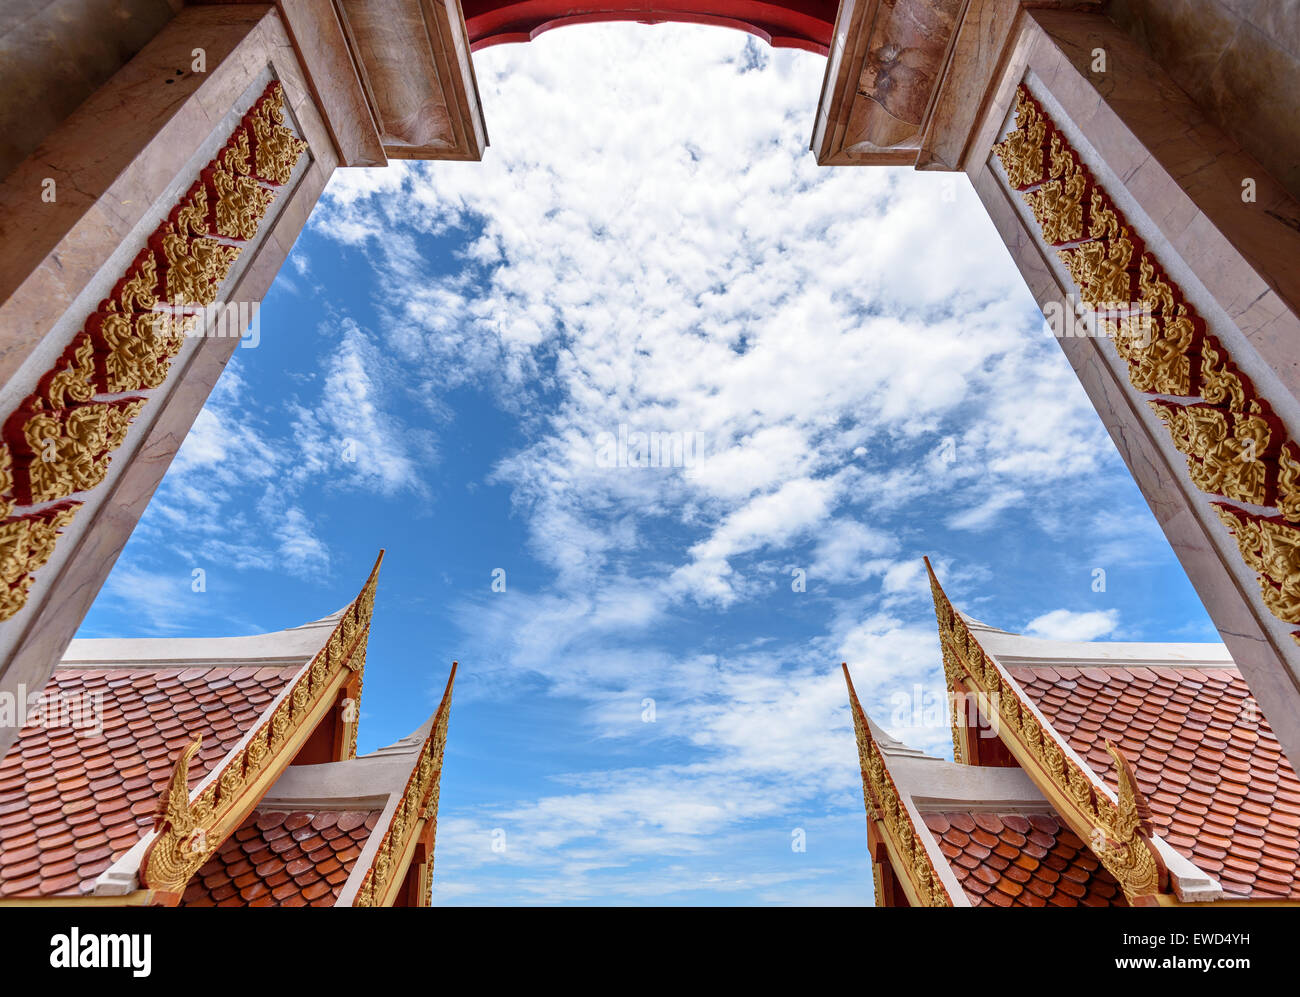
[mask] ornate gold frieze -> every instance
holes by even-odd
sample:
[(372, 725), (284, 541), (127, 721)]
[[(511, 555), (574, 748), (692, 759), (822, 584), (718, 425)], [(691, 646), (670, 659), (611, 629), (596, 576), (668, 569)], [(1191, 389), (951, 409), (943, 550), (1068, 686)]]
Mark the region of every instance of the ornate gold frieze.
[(1219, 515), (1235, 534), (1245, 564), (1260, 572), (1259, 584), (1268, 610), (1287, 622), (1298, 622), (1292, 580), (1300, 570), (1288, 522), (1300, 524), (1300, 446), (1289, 439), (1284, 426), (1218, 340), (1206, 334), (1205, 322), (1136, 234), (1023, 83), (1017, 88), (1015, 126), (994, 148), (1010, 186), (1019, 192), (1033, 213), (1046, 243), (1062, 247), (1057, 252), (1077, 287), (1082, 301), (1095, 310), (1099, 328), (1112, 339), (1134, 389), (1145, 394), (1201, 400), (1186, 405), (1155, 397), (1149, 401), (1177, 449), (1185, 455), (1190, 479), (1202, 492), (1253, 505), (1278, 509), (1278, 517), (1220, 508)]
[[(283, 89), (274, 81), (261, 95), (225, 145), (156, 230), (52, 368), (39, 379), (36, 389), (3, 422), (4, 443), (0, 448), (0, 542), (3, 574), (16, 578), (0, 603), (0, 621), (12, 617), (23, 605), (32, 580), (24, 576), (46, 561), (25, 556), (24, 538), (32, 528), (23, 507), (67, 498), (97, 486), (107, 475), (112, 453), (125, 441), (131, 421), (139, 414), (147, 398), (121, 398), (121, 394), (159, 388), (198, 319), (184, 310), (213, 304), (244, 242), (254, 237), (275, 193), (257, 180), (284, 184), (308, 146), (284, 125)], [(56, 532), (47, 531), (42, 542), (52, 544)]]
[[(231, 754), (192, 801), (188, 789), (188, 767), (198, 745), (198, 739), (178, 757), (172, 780), (162, 798), (155, 828), (157, 835), (144, 855), (139, 872), (142, 886), (166, 894), (180, 896), (188, 880), (235, 828), (264, 792), (268, 779), (289, 760), (295, 737), (324, 700), (332, 702), (340, 683), (346, 679), (348, 658), (367, 640), (379, 567), (377, 562), (360, 595), (351, 603), (312, 662), (303, 668), (267, 718), (247, 738), (243, 747)], [(341, 634), (348, 620), (356, 642), (343, 654), (330, 655), (329, 648), (335, 637)]]
[(895, 873), (909, 881), (920, 906), (939, 907), (952, 906), (952, 901), (931, 861), (928, 853), (888, 771), (882, 754), (871, 733), (847, 670), (844, 666), (856, 736), (863, 784), (864, 802), (868, 816), (881, 828), (900, 857), (902, 868), (895, 868)]
[(452, 670), (432, 727), (423, 744), (403, 792), (402, 799), (394, 810), (371, 864), (353, 901), (353, 907), (370, 907), (384, 903), (398, 874), (402, 872), (400, 865), (421, 818), (432, 824), (427, 862), (429, 866), (430, 884), (440, 790), (440, 780), (447, 736), (451, 699), (457, 666), (453, 661)]
[(972, 689), (983, 695), (987, 705), (998, 710), (1001, 720), (999, 735), (1025, 769), (1035, 768), (1047, 779), (1059, 810), (1116, 879), (1130, 901), (1162, 892), (1165, 876), (1164, 865), (1152, 841), (1149, 820), (1133, 820), (1142, 805), (1128, 763), (1114, 749), (1107, 746), (1117, 760), (1118, 802), (1114, 802), (1092, 775), (1070, 757), (1050, 726), (1045, 727), (1007, 673), (985, 652), (961, 616), (950, 603), (927, 562), (942, 646), (951, 650)]

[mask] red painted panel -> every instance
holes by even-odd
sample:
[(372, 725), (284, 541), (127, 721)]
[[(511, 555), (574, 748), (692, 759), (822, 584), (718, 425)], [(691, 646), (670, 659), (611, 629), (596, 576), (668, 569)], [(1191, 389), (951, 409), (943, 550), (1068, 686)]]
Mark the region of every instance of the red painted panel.
[(695, 23), (736, 28), (753, 34), (775, 47), (797, 48), (825, 55), (829, 49), (838, 3), (833, 0), (790, 0), (784, 3), (755, 0), (615, 0), (578, 3), (567, 0), (467, 0), (462, 4), (473, 51), (496, 44), (528, 41), (547, 30), (568, 24), (619, 21)]

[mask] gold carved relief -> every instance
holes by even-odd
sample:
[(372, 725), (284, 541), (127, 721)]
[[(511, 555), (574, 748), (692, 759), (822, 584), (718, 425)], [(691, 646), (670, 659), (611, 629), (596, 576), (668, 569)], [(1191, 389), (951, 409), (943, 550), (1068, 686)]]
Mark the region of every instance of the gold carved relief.
[(1016, 128), (1001, 142), (994, 146), (994, 151), (1002, 162), (1010, 184), (1018, 190), (1041, 183), (1044, 175), (1044, 155), (1047, 136), (1047, 122), (1038, 105), (1022, 86), (1017, 92)]
[(19, 611), (26, 601), (33, 579), (32, 574), (48, 561), (54, 552), (57, 533), (73, 519), (79, 503), (65, 503), (39, 512), (10, 518), (0, 524), (0, 579), (4, 583), (0, 593), (0, 618), (7, 619)]
[(1184, 405), (1154, 400), (1148, 403), (1164, 423), (1175, 446), (1186, 455), (1189, 477), (1203, 491), (1258, 505), (1270, 505), (1274, 491), (1272, 474), (1275, 464), (1263, 459), (1270, 451), (1272, 437), (1269, 422), (1255, 400), (1247, 413), (1233, 414), (1208, 405)]
[(253, 138), (253, 169), (259, 179), (278, 185), (287, 183), (297, 162), (307, 145), (284, 126), (283, 89), (277, 81), (270, 85), (266, 96), (245, 119)]
[(1278, 508), (1283, 518), (1290, 522), (1300, 522), (1300, 448), (1295, 443), (1289, 442), (1282, 446), (1278, 459)]
[(1247, 565), (1257, 572), (1262, 599), (1272, 613), (1288, 623), (1300, 623), (1300, 530), (1278, 519), (1260, 517), (1232, 506), (1215, 502), (1214, 509), (1236, 540), (1240, 554)]
[(143, 407), (144, 399), (125, 399), (120, 401), (82, 405), (57, 412), (39, 412), (24, 423), (23, 434), (27, 459), (19, 463), (16, 478), (16, 493), (25, 504), (35, 504), (66, 497), (94, 487), (107, 475), (111, 455), (124, 441), (129, 423)]
[(8, 517), (13, 511), (15, 505), (13, 495), (14, 482), (13, 478), (12, 457), (10, 449), (6, 444), (0, 443), (0, 519)]
[[(252, 239), (275, 194), (252, 178), (254, 160), (272, 183), (284, 183), (308, 146), (284, 125), (283, 88), (275, 81), (266, 89), (223, 148), (153, 234), (50, 371), (39, 379), (36, 389), (3, 422), (4, 441), (0, 448), (0, 569), (11, 581), (0, 603), (0, 621), (11, 617), (24, 606), (32, 572), (48, 559), (58, 529), (47, 525), (71, 513), (66, 509), (43, 518), (22, 512), (22, 507), (65, 498), (95, 487), (106, 477), (112, 452), (122, 445), (146, 398), (97, 398), (160, 387), (197, 319), (174, 308), (156, 312), (160, 297), (171, 306), (211, 305), (241, 250), (230, 242)], [(38, 536), (45, 556), (33, 556), (30, 540)]]
[(994, 148), (1010, 186), (1018, 191), (1032, 211), (1046, 243), (1065, 246), (1057, 251), (1085, 303), (1095, 310), (1099, 328), (1112, 339), (1134, 389), (1147, 394), (1202, 399), (1200, 403), (1180, 404), (1162, 399), (1148, 400), (1179, 451), (1185, 454), (1189, 478), (1201, 491), (1250, 505), (1277, 508), (1277, 517), (1216, 505), (1219, 516), (1235, 537), (1244, 562), (1258, 573), (1263, 602), (1271, 613), (1287, 622), (1300, 624), (1300, 533), (1286, 524), (1300, 522), (1300, 445), (1290, 440), (1271, 407), (1236, 366), (1221, 342), (1205, 334), (1205, 323), (1150, 252), (1146, 252), (1102, 187), (1091, 180), (1076, 153), (1043, 112), (1023, 83), (1017, 88), (1015, 126)]

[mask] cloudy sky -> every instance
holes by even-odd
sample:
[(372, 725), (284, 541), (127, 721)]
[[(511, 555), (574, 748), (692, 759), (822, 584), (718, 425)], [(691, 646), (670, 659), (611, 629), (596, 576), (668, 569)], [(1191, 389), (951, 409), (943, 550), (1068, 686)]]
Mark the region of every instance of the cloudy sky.
[[(947, 725), (931, 706), (944, 689), (922, 556), (929, 554), (957, 605), (997, 627), (1071, 639), (1214, 639), (1205, 615), (965, 178), (895, 169), (821, 169), (806, 150), (825, 61), (808, 53), (776, 51), (728, 29), (619, 24), (572, 27), (474, 57), (492, 144), (482, 164), (422, 163), (337, 172), (264, 305), (258, 347), (238, 349), (82, 629), (82, 636), (259, 633), (324, 616), (354, 596), (380, 547), (386, 548), (362, 706), (363, 752), (408, 734), (434, 709), (452, 658), (461, 661), (441, 796), (436, 903), (871, 903), (863, 805), (840, 661), (848, 661), (864, 703), (896, 736), (937, 753), (951, 752)], [(684, 459), (639, 467), (639, 433), (681, 434)], [(193, 569), (206, 571), (207, 591), (191, 592)]]

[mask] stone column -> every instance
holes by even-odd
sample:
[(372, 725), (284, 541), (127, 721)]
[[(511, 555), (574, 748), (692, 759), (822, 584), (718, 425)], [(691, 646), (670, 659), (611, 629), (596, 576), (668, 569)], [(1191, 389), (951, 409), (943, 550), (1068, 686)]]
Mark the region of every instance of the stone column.
[[(962, 163), (1078, 375), (1289, 758), (1300, 770), (1300, 444), (1300, 263), (1300, 206), (1247, 156), (1109, 19), (1085, 11), (1022, 10)], [(1089, 328), (1095, 308), (1117, 302), (1125, 306)], [(1041, 129), (1021, 122), (1016, 139), (1018, 103), (1025, 117), (1041, 116)]]
[[(280, 15), (273, 6), (251, 5), (186, 8), (56, 130), (0, 186), (0, 407), (6, 451), (0, 455), (0, 613), (0, 696), (32, 697), (44, 686), (244, 331), (228, 317), (246, 320), (263, 297), (340, 158)], [(179, 295), (188, 303), (188, 319), (172, 313), (160, 324), (147, 314)], [(0, 756), (16, 736), (17, 726), (0, 727)]]

